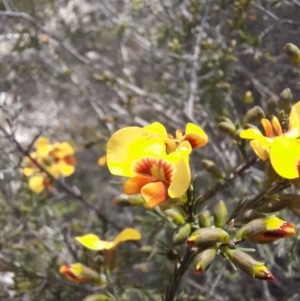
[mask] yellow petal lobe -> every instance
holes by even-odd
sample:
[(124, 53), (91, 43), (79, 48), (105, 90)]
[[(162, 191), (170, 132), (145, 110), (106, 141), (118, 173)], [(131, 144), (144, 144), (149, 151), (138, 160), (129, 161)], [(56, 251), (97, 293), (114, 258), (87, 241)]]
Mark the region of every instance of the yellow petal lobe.
[(88, 234), (83, 236), (77, 237), (75, 239), (84, 246), (89, 249), (94, 250), (101, 251), (99, 250), (109, 249), (113, 247), (113, 242), (104, 241), (102, 240), (97, 236), (93, 234)]
[(31, 190), (36, 193), (38, 194), (42, 192), (44, 189), (45, 188), (44, 183), (44, 177), (40, 175), (36, 175), (29, 178), (28, 184), (30, 189)]
[(113, 243), (113, 247), (115, 247), (119, 244), (126, 241), (136, 240), (140, 240), (141, 238), (141, 233), (138, 231), (132, 228), (126, 228), (118, 234), (116, 238), (114, 239)]
[(270, 148), (270, 157), (271, 163), (275, 171), (282, 177), (288, 179), (293, 179), (299, 177), (299, 171), (300, 149), (300, 140), (292, 139), (282, 136), (274, 139), (274, 140)]

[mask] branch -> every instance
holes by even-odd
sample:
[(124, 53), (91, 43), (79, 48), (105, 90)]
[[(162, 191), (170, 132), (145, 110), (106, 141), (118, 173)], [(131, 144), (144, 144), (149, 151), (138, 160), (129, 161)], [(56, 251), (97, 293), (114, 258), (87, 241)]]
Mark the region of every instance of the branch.
[(203, 29), (209, 13), (211, 5), (211, 0), (206, 6), (200, 25), (196, 27), (197, 36), (196, 37), (194, 52), (192, 59), (193, 64), (192, 65), (190, 84), (190, 92), (186, 107), (186, 113), (188, 117), (192, 120), (194, 120), (193, 112), (194, 110), (194, 102), (196, 98), (199, 88), (199, 82), (197, 72), (198, 74), (199, 66), (199, 59), (201, 51), (201, 42), (203, 35)]
[(255, 157), (243, 164), (239, 166), (231, 173), (223, 179), (219, 180), (216, 184), (209, 188), (207, 192), (202, 195), (199, 196), (196, 201), (197, 205), (202, 204), (212, 197), (219, 191), (226, 186), (235, 179), (240, 176), (249, 168), (256, 163), (259, 159)]

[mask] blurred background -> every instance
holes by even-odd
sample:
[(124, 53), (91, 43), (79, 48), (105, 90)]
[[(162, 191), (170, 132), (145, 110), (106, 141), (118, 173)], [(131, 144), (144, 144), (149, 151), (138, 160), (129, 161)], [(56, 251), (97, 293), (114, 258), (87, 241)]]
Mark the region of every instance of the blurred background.
[[(110, 176), (106, 166), (97, 165), (98, 158), (104, 155), (106, 142), (112, 133), (122, 127), (132, 125), (143, 126), (154, 121), (162, 122), (172, 134), (178, 128), (184, 130), (186, 122), (193, 122), (201, 126), (209, 136), (209, 145), (193, 153), (192, 170), (199, 176), (198, 193), (203, 193), (216, 181), (202, 169), (202, 158), (213, 160), (224, 173), (228, 173), (244, 162), (233, 137), (218, 130), (219, 116), (225, 116), (237, 123), (241, 123), (247, 111), (256, 105), (266, 110), (268, 99), (277, 99), (284, 88), (291, 88), (294, 103), (300, 99), (299, 72), (282, 50), (286, 42), (300, 46), (300, 0), (59, 0), (0, 0), (0, 122), (4, 127), (8, 116), (16, 139), (25, 149), (40, 135), (50, 137), (52, 141), (68, 141), (75, 147), (77, 160), (76, 173), (65, 181), (80, 189), (89, 205), (58, 187), (55, 193), (34, 194), (30, 191), (19, 169), (22, 156), (13, 142), (2, 135), (0, 139), (0, 296), (1, 300), (30, 300), (77, 301), (100, 289), (87, 284), (78, 285), (69, 281), (58, 273), (59, 266), (64, 263), (81, 262), (91, 266), (90, 254), (75, 242), (74, 236), (92, 232), (104, 238), (113, 238), (119, 230), (130, 226), (141, 230), (143, 237), (140, 248), (130, 242), (120, 247), (115, 282), (121, 300), (160, 300), (170, 279), (172, 265), (162, 254), (170, 249), (170, 229), (162, 227), (162, 220), (145, 212), (144, 208), (119, 208), (113, 205), (112, 199), (122, 191), (122, 179)], [(300, 300), (299, 244), (296, 237), (270, 245), (259, 247), (255, 256), (266, 262), (277, 280), (271, 284), (253, 279), (233, 270), (226, 261), (219, 257), (206, 274), (195, 276), (192, 269), (187, 272), (181, 286), (186, 292), (180, 300), (286, 300), (293, 301)], [(230, 209), (241, 199), (257, 194), (264, 185), (264, 165), (256, 164), (247, 173), (209, 200), (206, 208), (211, 208), (222, 198)], [(282, 216), (298, 224), (298, 218), (284, 211)]]

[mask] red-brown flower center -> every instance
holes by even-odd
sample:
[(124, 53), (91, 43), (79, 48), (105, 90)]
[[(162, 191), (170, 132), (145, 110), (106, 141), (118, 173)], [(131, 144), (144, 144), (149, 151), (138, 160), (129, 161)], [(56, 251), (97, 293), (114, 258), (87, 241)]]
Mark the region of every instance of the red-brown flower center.
[(170, 184), (172, 180), (174, 169), (174, 168), (173, 164), (162, 159), (147, 157), (145, 157), (136, 162), (134, 167), (133, 170), (138, 174), (146, 176), (149, 176), (161, 181), (165, 182), (166, 184)]

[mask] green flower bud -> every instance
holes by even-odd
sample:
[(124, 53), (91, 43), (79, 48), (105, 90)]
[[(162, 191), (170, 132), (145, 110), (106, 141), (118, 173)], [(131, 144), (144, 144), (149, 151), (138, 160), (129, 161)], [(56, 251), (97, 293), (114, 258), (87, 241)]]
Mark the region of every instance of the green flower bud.
[(172, 241), (173, 245), (179, 245), (186, 241), (186, 240), (189, 236), (191, 232), (191, 225), (187, 223), (188, 224), (181, 225), (174, 229), (172, 237)]
[(198, 216), (198, 223), (200, 227), (210, 227), (211, 225), (210, 212), (207, 210), (203, 211), (201, 211)]
[(226, 122), (220, 122), (218, 125), (218, 129), (223, 132), (228, 134), (232, 136), (234, 136), (236, 131), (236, 127), (230, 123)]
[(250, 222), (241, 228), (237, 233), (234, 240), (239, 240), (241, 239), (251, 241), (255, 243), (260, 244), (269, 243), (281, 238), (284, 238), (292, 236), (296, 234), (296, 230), (293, 224), (282, 220), (274, 216), (264, 218), (256, 219)]
[(180, 213), (178, 209), (172, 208), (164, 211), (165, 215), (169, 217), (175, 224), (180, 225), (185, 223), (185, 219), (183, 215)]
[(248, 254), (237, 249), (233, 249), (225, 248), (224, 251), (227, 256), (233, 264), (239, 268), (244, 272), (251, 277), (257, 278), (263, 280), (273, 281), (274, 279), (273, 275), (272, 274), (267, 268), (264, 264), (263, 262), (257, 261), (249, 255)]
[(204, 160), (201, 161), (203, 168), (208, 172), (215, 177), (219, 179), (221, 179), (223, 178), (223, 174), (222, 173), (219, 169), (215, 164), (213, 161), (204, 159), (206, 160)]
[(120, 194), (119, 196), (115, 197), (114, 201), (113, 199), (114, 204), (120, 207), (127, 207), (140, 206), (145, 204), (145, 201), (141, 195), (134, 195)]
[(196, 274), (199, 274), (206, 271), (210, 266), (216, 255), (217, 251), (217, 248), (218, 247), (214, 246), (203, 251), (196, 255), (194, 259), (194, 265)]
[(254, 107), (247, 111), (247, 112), (244, 118), (244, 124), (249, 123), (251, 123), (255, 121), (259, 121), (266, 116), (262, 108), (258, 106), (254, 106)]
[(267, 104), (267, 112), (269, 116), (274, 114), (277, 106), (277, 101), (275, 96), (273, 95), (268, 99)]
[(200, 228), (191, 234), (186, 241), (187, 246), (192, 246), (201, 247), (203, 248), (211, 246), (217, 243), (222, 243), (227, 244), (229, 241), (229, 234), (223, 230), (219, 228)]
[(230, 118), (223, 116), (221, 116), (220, 119), (221, 122), (226, 122), (232, 125), (232, 126), (236, 126), (235, 125)]
[(222, 228), (225, 226), (227, 218), (228, 213), (227, 210), (225, 203), (221, 200), (221, 201), (217, 203), (217, 204), (214, 208), (214, 223), (215, 227)]
[(246, 91), (244, 95), (244, 99), (243, 100), (245, 104), (253, 104), (254, 100), (253, 96), (251, 91)]
[(286, 114), (289, 111), (291, 103), (292, 98), (292, 94), (290, 89), (289, 88), (285, 88), (281, 93), (279, 97), (278, 104), (279, 109), (284, 111)]
[(291, 61), (299, 68), (300, 68), (300, 52), (299, 48), (295, 45), (291, 43), (286, 43), (288, 44), (285, 44), (284, 48), (283, 48), (285, 52)]

